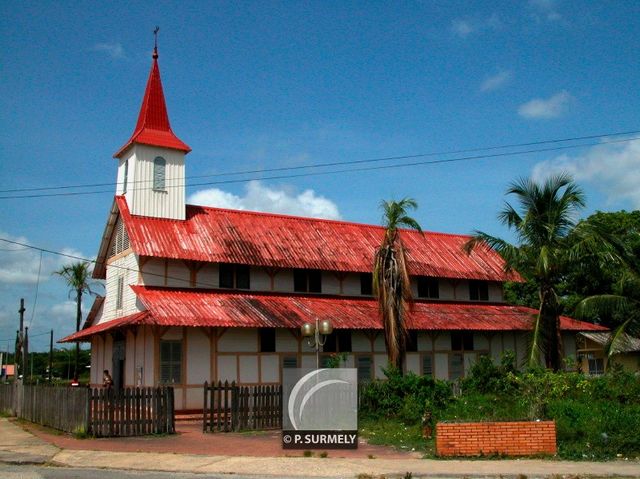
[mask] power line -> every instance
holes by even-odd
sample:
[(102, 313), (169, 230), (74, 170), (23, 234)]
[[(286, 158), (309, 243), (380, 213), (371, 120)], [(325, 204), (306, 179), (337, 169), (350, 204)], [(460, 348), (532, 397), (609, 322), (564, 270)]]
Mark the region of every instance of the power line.
[[(424, 153), (359, 160), (329, 162), (306, 165), (227, 172), (204, 175), (191, 175), (184, 179), (192, 179), (231, 176), (322, 168), (335, 166), (352, 165), (428, 157), (475, 152), (499, 150), (509, 148), (517, 148), (600, 138), (607, 138), (640, 133), (640, 129), (631, 131), (610, 133), (530, 142), (504, 145)], [(424, 162), (357, 169), (342, 170), (325, 172), (314, 174), (331, 174), (355, 171), (363, 171), (377, 169), (432, 164), (483, 158), (549, 151), (582, 147), (624, 141), (632, 141), (636, 138), (622, 140), (573, 145), (551, 149), (528, 150), (494, 155), (482, 155), (429, 162)], [(96, 188), (105, 186), (116, 187), (122, 184), (117, 182), (65, 185), (50, 187), (21, 188), (0, 190), (0, 193), (13, 193), (62, 190), (84, 188)], [(85, 192), (77, 192), (54, 194), (0, 196), (0, 199), (47, 197), (50, 196), (72, 196), (92, 194), (111, 193), (111, 189)], [(290, 178), (304, 176), (314, 176), (313, 172), (305, 174), (235, 180), (223, 182), (199, 183), (194, 186), (203, 185), (232, 183), (251, 181), (255, 179), (273, 179)], [(130, 182), (130, 184), (151, 184), (150, 180), (139, 180)], [(179, 187), (184, 186), (180, 184), (171, 187)]]

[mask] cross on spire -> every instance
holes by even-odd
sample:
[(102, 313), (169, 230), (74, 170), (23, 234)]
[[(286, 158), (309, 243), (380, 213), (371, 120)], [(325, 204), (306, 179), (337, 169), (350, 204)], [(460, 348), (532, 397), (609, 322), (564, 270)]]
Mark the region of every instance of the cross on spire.
[(159, 26), (156, 26), (153, 32), (154, 36), (154, 47), (153, 58), (156, 59), (158, 58), (157, 47), (157, 43), (159, 28), (160, 30)]

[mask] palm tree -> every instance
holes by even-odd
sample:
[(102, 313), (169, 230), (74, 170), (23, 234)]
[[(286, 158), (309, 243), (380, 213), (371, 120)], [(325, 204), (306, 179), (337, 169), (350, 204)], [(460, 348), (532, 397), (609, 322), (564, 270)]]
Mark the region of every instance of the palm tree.
[(399, 201), (382, 201), (380, 206), (383, 210), (383, 220), (385, 228), (385, 234), (381, 245), (375, 254), (373, 269), (373, 288), (378, 300), (380, 314), (384, 329), (385, 341), (389, 362), (396, 367), (402, 373), (403, 358), (406, 348), (406, 330), (405, 317), (408, 306), (412, 298), (405, 249), (398, 228), (402, 226), (422, 232), (421, 228), (416, 220), (407, 215), (407, 210), (418, 208), (415, 199), (405, 198)]
[[(90, 281), (91, 275), (90, 262), (81, 261), (64, 266), (59, 270), (53, 273), (62, 277), (66, 282), (68, 287), (70, 288), (69, 295), (75, 294), (76, 304), (76, 333), (80, 330), (82, 315), (81, 306), (83, 293), (96, 294), (90, 289), (98, 283)], [(76, 342), (74, 374), (74, 379), (78, 380), (79, 342)]]
[(525, 178), (519, 179), (509, 186), (507, 193), (516, 197), (519, 203), (520, 212), (507, 202), (498, 216), (502, 223), (514, 231), (518, 242), (517, 247), (504, 240), (479, 231), (464, 246), (468, 254), (479, 244), (486, 244), (498, 252), (505, 260), (505, 271), (516, 269), (526, 278), (534, 282), (538, 289), (539, 309), (535, 322), (529, 352), (528, 365), (537, 365), (541, 356), (545, 357), (547, 367), (557, 370), (561, 367), (562, 349), (560, 326), (561, 302), (556, 289), (562, 278), (564, 266), (570, 261), (575, 261), (587, 252), (612, 261), (615, 257), (614, 249), (606, 236), (594, 226), (582, 223), (576, 226), (577, 212), (586, 205), (584, 194), (568, 174), (559, 174), (551, 177), (540, 184)]
[(606, 352), (609, 357), (621, 351), (627, 339), (627, 334), (636, 337), (640, 336), (640, 284), (640, 275), (630, 267), (623, 274), (618, 282), (616, 294), (607, 294), (593, 295), (583, 299), (577, 306), (575, 312), (577, 317), (611, 316), (616, 315), (626, 318), (613, 331), (606, 346)]

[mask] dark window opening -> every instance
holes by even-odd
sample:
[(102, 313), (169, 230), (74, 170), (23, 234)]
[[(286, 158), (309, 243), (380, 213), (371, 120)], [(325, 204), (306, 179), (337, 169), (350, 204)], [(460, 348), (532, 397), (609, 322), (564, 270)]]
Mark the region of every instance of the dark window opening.
[(165, 384), (177, 384), (181, 383), (182, 355), (182, 342), (179, 340), (174, 340), (170, 341), (160, 341), (160, 381)]
[(418, 331), (416, 330), (409, 330), (407, 331), (406, 342), (406, 351), (409, 352), (415, 352), (419, 349), (417, 349), (418, 345), (417, 346), (418, 338)]
[(260, 352), (276, 352), (276, 332), (275, 328), (260, 328), (259, 330)]
[(366, 295), (370, 296), (373, 295), (373, 277), (372, 273), (360, 273), (360, 279), (361, 295)]
[(406, 351), (409, 352), (417, 352), (418, 350), (417, 346), (418, 340), (418, 331), (414, 330), (409, 330), (406, 339)]
[(600, 375), (604, 374), (604, 358), (588, 358), (589, 375)]
[(219, 266), (219, 284), (220, 288), (241, 289), (250, 289), (250, 267), (247, 265), (238, 265), (222, 263)]
[(324, 343), (322, 351), (325, 352), (337, 352), (337, 332), (335, 329), (331, 334), (325, 337), (325, 343)]
[(473, 332), (451, 332), (451, 350), (456, 351), (474, 351)]
[(454, 353), (456, 354), (451, 354), (450, 359), (449, 376), (449, 380), (453, 381), (464, 376), (464, 355), (460, 353)]
[(433, 278), (424, 276), (420, 276), (417, 283), (418, 289), (418, 297), (422, 298), (426, 298), (435, 299), (439, 298), (439, 282), (437, 278)]
[(312, 269), (294, 269), (294, 292), (300, 292), (321, 293), (321, 271)]
[(488, 301), (489, 297), (488, 290), (488, 283), (483, 281), (474, 281), (469, 281), (469, 292), (471, 300)]
[(291, 368), (296, 368), (298, 367), (298, 363), (297, 358), (296, 356), (285, 356), (284, 355), (282, 364), (284, 369)]
[(341, 352), (352, 352), (352, 345), (351, 330), (338, 330), (337, 334), (338, 344), (338, 350)]
[(358, 382), (367, 382), (372, 380), (372, 360), (371, 356), (358, 356), (356, 360), (357, 376)]
[(422, 356), (422, 375), (424, 376), (433, 377), (433, 365), (432, 356), (427, 354)]

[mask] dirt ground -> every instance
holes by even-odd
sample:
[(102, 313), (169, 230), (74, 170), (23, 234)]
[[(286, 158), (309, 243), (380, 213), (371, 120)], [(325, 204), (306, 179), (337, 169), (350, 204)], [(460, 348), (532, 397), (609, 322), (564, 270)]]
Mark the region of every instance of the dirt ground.
[[(291, 450), (282, 450), (280, 431), (266, 431), (239, 433), (203, 433), (201, 423), (197, 422), (177, 422), (176, 427), (177, 433), (173, 435), (115, 438), (94, 438), (78, 439), (71, 435), (28, 423), (22, 424), (25, 429), (44, 440), (62, 449), (107, 451), (114, 452), (159, 452), (184, 454), (271, 457), (292, 457), (304, 455), (305, 451)], [(393, 448), (368, 444), (361, 439), (357, 450), (312, 450), (314, 456), (318, 457), (325, 451), (330, 458), (360, 458), (405, 459), (422, 457), (420, 453), (398, 451)]]

